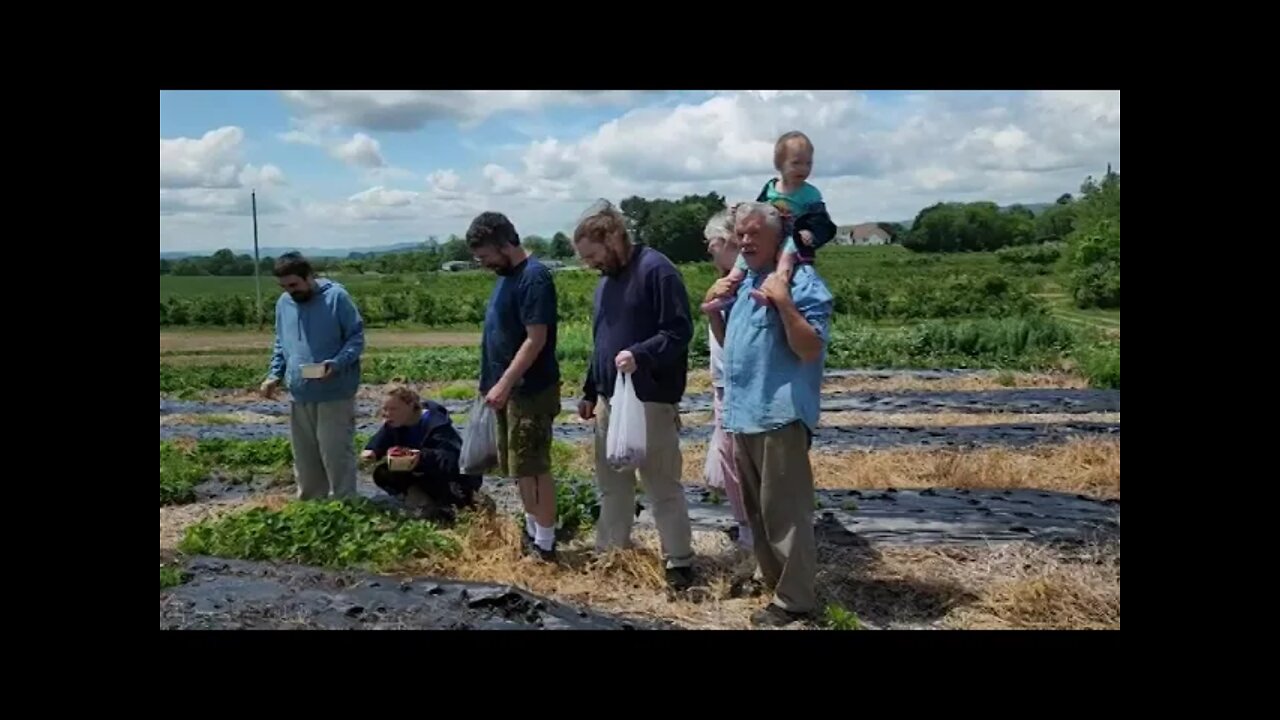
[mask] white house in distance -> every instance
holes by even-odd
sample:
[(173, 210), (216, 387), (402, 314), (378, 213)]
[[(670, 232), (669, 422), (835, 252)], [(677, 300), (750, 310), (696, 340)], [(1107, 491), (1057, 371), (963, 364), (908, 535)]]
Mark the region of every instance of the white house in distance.
[(883, 245), (892, 243), (891, 235), (876, 223), (864, 223), (840, 229), (835, 240), (835, 244), (842, 245), (854, 245), (858, 246), (869, 245)]

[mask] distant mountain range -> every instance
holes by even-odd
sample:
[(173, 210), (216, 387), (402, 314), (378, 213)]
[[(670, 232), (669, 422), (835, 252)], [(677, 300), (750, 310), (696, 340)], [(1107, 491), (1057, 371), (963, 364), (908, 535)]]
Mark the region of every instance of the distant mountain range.
[[(308, 257), (332, 257), (345, 258), (351, 253), (374, 254), (385, 254), (410, 251), (420, 249), (424, 243), (415, 242), (380, 246), (348, 248), (262, 247), (259, 252), (262, 257), (276, 257), (289, 251), (297, 251)], [(163, 251), (159, 254), (161, 259), (175, 260), (190, 257), (205, 257), (213, 255), (214, 250), (202, 251)], [(232, 249), (237, 254), (252, 254), (252, 248)]]

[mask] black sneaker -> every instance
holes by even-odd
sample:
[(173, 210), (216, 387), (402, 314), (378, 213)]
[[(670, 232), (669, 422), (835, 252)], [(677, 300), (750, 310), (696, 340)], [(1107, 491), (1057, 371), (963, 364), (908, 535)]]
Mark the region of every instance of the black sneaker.
[(449, 506), (437, 505), (433, 503), (424, 506), (412, 507), (408, 508), (407, 512), (410, 517), (414, 519), (430, 522), (440, 525), (450, 525), (456, 521), (456, 513), (455, 509)]
[(683, 567), (675, 567), (667, 568), (665, 572), (666, 582), (670, 589), (676, 591), (684, 591), (690, 588), (694, 583), (694, 572), (692, 567), (687, 566)]
[(810, 614), (789, 611), (771, 602), (763, 609), (752, 615), (751, 620), (752, 624), (758, 627), (782, 627), (799, 622), (804, 622), (810, 619)]
[(553, 563), (557, 561), (557, 552), (555, 542), (550, 550), (544, 550), (534, 542), (532, 538), (528, 538), (527, 552), (530, 556), (535, 557), (544, 562)]

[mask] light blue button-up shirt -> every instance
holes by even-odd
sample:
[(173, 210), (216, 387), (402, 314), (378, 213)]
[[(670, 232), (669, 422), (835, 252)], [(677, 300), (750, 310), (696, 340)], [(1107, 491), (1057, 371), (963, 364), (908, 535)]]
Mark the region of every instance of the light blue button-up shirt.
[(754, 434), (769, 432), (800, 419), (812, 433), (817, 429), (820, 407), (820, 395), (834, 298), (811, 264), (800, 264), (794, 271), (791, 294), (798, 311), (817, 331), (824, 343), (821, 358), (811, 362), (802, 362), (788, 344), (783, 323), (777, 308), (759, 305), (749, 297), (751, 290), (762, 285), (767, 273), (748, 272), (729, 314), (724, 343), (725, 397), (724, 426), (729, 433)]

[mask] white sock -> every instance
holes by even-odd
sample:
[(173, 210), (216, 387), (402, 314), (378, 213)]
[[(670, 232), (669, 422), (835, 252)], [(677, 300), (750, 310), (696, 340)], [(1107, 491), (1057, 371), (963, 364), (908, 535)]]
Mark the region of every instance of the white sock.
[(534, 514), (530, 513), (525, 513), (526, 523), (525, 527), (526, 533), (531, 538), (535, 536), (535, 529), (536, 523)]
[(553, 527), (544, 527), (539, 524), (535, 523), (536, 528), (535, 543), (538, 547), (545, 551), (549, 551), (553, 549), (555, 541), (555, 531)]

